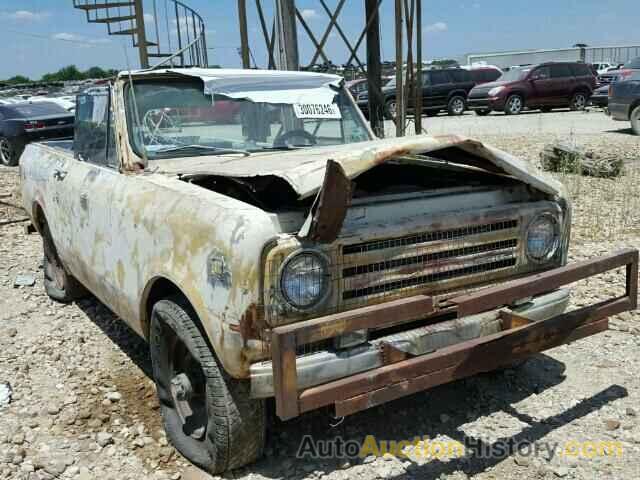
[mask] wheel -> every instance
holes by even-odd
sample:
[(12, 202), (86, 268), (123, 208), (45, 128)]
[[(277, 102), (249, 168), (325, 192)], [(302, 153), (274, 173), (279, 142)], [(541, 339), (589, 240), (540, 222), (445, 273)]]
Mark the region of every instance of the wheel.
[(488, 116), (491, 112), (491, 110), (475, 110), (476, 115), (481, 116)]
[(46, 221), (42, 227), (42, 235), (44, 255), (43, 263), (45, 291), (49, 297), (62, 303), (68, 303), (88, 295), (87, 290), (71, 274), (67, 272), (59, 257)]
[(396, 99), (391, 99), (386, 101), (384, 115), (387, 120), (392, 120), (396, 118), (397, 112), (397, 106)]
[(450, 116), (458, 116), (463, 114), (466, 109), (466, 101), (464, 97), (460, 96), (455, 96), (450, 99), (447, 107), (447, 111)]
[(637, 135), (640, 135), (640, 105), (636, 107), (635, 107), (630, 116), (631, 124), (633, 132)]
[(426, 110), (425, 113), (426, 116), (429, 117), (434, 117), (438, 115), (439, 114), (439, 110)]
[(23, 149), (19, 147), (16, 143), (5, 137), (0, 137), (0, 162), (5, 166), (17, 166)]
[(570, 109), (573, 111), (581, 111), (585, 110), (588, 100), (587, 95), (583, 92), (576, 92), (572, 97), (570, 104)]
[(512, 95), (508, 97), (508, 98), (505, 104), (505, 108), (504, 110), (507, 115), (517, 115), (521, 113), (524, 107), (524, 103), (523, 98), (519, 95)]
[(216, 474), (251, 463), (261, 456), (264, 448), (266, 429), (266, 418), (264, 401), (251, 399), (249, 381), (231, 379), (220, 367), (211, 349), (196, 324), (196, 316), (189, 304), (181, 296), (158, 301), (153, 307), (151, 321), (150, 346), (153, 371), (165, 429), (173, 445), (188, 459), (206, 471)]

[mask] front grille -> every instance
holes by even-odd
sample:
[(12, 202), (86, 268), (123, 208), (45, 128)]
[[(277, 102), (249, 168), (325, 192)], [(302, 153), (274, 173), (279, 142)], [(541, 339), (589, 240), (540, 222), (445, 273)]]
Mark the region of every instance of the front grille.
[(519, 222), (515, 218), (502, 221), (468, 226), (454, 229), (423, 232), (407, 236), (359, 243), (342, 246), (341, 284), (341, 300), (347, 305), (362, 303), (382, 297), (415, 294), (421, 291), (434, 294), (463, 284), (467, 285), (490, 280), (500, 274), (509, 275), (517, 268), (519, 243)]
[(453, 240), (468, 236), (485, 233), (511, 229), (517, 227), (517, 219), (499, 222), (442, 231), (427, 232), (400, 238), (381, 240), (361, 243), (343, 247), (343, 255), (367, 252), (383, 249), (407, 246), (443, 240)]

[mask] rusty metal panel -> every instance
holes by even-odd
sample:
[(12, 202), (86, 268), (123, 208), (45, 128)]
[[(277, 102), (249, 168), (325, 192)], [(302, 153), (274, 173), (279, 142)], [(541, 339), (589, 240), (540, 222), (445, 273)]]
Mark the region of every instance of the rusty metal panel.
[(376, 390), (343, 400), (335, 401), (335, 415), (340, 417), (349, 415), (368, 408), (453, 381), (498, 368), (527, 357), (531, 354), (552, 348), (559, 345), (572, 342), (584, 337), (596, 334), (608, 329), (608, 320), (605, 319), (587, 324), (574, 330), (567, 336), (546, 337), (541, 341), (510, 349), (510, 336), (503, 337), (501, 344), (504, 349), (498, 353), (495, 349), (481, 348), (484, 344), (468, 351), (468, 357), (461, 363), (417, 377), (413, 378)]
[[(454, 369), (450, 375), (444, 374), (449, 381), (492, 369), (501, 364), (506, 364), (515, 359), (569, 342), (584, 336), (579, 334), (578, 329), (597, 323), (596, 333), (608, 327), (599, 323), (604, 318), (630, 309), (631, 303), (627, 297), (605, 302), (567, 313), (549, 320), (532, 324), (454, 345), (433, 353), (367, 372), (320, 386), (308, 389), (300, 394), (300, 410), (303, 412), (361, 395), (377, 390), (430, 374), (437, 374), (448, 369)], [(409, 394), (419, 390), (405, 390), (403, 386), (393, 387)]]
[[(466, 316), (509, 304), (517, 300), (528, 296), (540, 294), (574, 282), (578, 280), (620, 267), (628, 266), (637, 269), (638, 257), (638, 251), (634, 249), (627, 249), (592, 260), (587, 260), (559, 269), (552, 270), (513, 281), (466, 295), (451, 299), (457, 306), (458, 316)], [(627, 285), (627, 296), (631, 293), (629, 289), (633, 288), (634, 282)], [(634, 275), (628, 275), (628, 280), (633, 279)], [(637, 283), (637, 270), (635, 277)]]

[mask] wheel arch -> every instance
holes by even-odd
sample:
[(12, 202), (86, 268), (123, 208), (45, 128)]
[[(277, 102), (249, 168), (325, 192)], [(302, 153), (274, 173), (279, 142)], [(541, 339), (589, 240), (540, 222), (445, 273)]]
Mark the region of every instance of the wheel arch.
[(640, 107), (640, 97), (633, 102), (630, 105), (628, 113), (629, 117), (631, 117), (631, 115), (636, 108)]
[(452, 90), (448, 95), (447, 100), (450, 101), (453, 97), (458, 96), (463, 97), (465, 101), (465, 103), (468, 97), (468, 93), (464, 90)]
[(38, 232), (42, 235), (43, 227), (47, 221), (43, 206), (40, 202), (36, 200), (32, 203), (31, 214), (31, 218), (34, 226)]

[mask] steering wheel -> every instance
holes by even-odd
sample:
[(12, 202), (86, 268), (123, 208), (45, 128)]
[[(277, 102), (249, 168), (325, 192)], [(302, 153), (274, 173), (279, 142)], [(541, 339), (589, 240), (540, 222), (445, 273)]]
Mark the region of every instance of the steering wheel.
[(160, 140), (162, 136), (159, 130), (172, 129), (179, 130), (181, 127), (179, 118), (175, 110), (167, 108), (162, 108), (158, 109), (152, 109), (146, 112), (143, 118), (143, 124), (147, 129), (152, 144), (155, 143), (161, 143)]
[(297, 137), (306, 139), (312, 146), (317, 144), (317, 137), (314, 135), (303, 129), (295, 129), (283, 133), (278, 136), (274, 141), (274, 146), (280, 147), (288, 145), (287, 141)]

